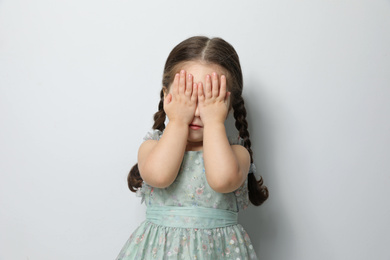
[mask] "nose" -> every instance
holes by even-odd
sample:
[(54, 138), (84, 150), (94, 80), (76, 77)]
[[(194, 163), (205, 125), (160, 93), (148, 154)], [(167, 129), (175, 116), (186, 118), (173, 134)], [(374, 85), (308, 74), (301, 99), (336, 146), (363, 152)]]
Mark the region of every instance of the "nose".
[(195, 117), (200, 117), (199, 109), (199, 105), (197, 103), (195, 113)]

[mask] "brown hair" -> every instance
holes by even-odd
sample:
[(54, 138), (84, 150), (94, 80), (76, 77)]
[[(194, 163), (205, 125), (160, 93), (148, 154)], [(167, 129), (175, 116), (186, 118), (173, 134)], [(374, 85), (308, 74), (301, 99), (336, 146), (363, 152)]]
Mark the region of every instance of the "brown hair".
[[(249, 152), (252, 164), (253, 162), (253, 153), (251, 149), (251, 142), (249, 138), (248, 125), (246, 118), (246, 110), (242, 96), (243, 80), (241, 68), (238, 55), (232, 45), (220, 38), (209, 38), (202, 36), (196, 36), (187, 39), (180, 43), (172, 50), (167, 59), (165, 64), (162, 83), (163, 88), (160, 93), (160, 101), (158, 106), (158, 110), (154, 115), (154, 122), (153, 129), (157, 129), (161, 131), (165, 130), (165, 123), (166, 115), (163, 108), (164, 96), (164, 87), (168, 87), (173, 83), (174, 76), (184, 63), (190, 61), (198, 61), (221, 66), (226, 71), (227, 83), (227, 87), (231, 94), (231, 106), (234, 112), (235, 124), (240, 136), (244, 142), (244, 146)], [(248, 173), (248, 182), (249, 198), (252, 204), (259, 206), (268, 198), (269, 194), (267, 187), (263, 185), (263, 180), (261, 176), (257, 181), (253, 173)], [(130, 190), (134, 192), (141, 186), (143, 181), (138, 170), (138, 164), (135, 164), (130, 171), (128, 178), (128, 185)]]

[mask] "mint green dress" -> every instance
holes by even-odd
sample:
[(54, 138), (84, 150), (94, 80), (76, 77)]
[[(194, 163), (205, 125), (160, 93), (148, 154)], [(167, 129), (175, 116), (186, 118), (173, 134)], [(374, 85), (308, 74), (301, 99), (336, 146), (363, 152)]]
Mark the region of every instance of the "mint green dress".
[[(179, 173), (175, 181), (168, 188), (156, 188), (144, 183), (137, 196), (141, 196), (147, 207), (146, 220), (135, 230), (121, 250), (117, 260), (150, 259), (219, 259), (223, 260), (230, 259), (238, 260), (251, 259), (257, 259), (253, 246), (248, 235), (241, 225), (237, 223), (237, 216), (239, 209), (244, 209), (249, 205), (247, 183), (234, 192), (228, 193), (217, 193), (208, 185), (205, 174), (202, 151), (186, 151)], [(158, 140), (162, 134), (159, 130), (154, 130), (146, 135), (145, 140)]]

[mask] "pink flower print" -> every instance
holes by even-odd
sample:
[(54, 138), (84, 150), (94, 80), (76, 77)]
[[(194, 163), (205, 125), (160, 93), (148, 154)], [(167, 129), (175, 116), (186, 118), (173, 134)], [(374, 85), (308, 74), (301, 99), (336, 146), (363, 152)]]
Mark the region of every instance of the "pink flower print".
[(205, 244), (203, 244), (202, 247), (205, 252), (207, 249), (207, 245)]
[(165, 243), (165, 237), (164, 236), (160, 236), (159, 239), (159, 243), (160, 245), (164, 243)]
[(196, 190), (196, 194), (198, 195), (202, 195), (204, 190), (204, 186), (200, 187), (199, 186)]
[(157, 248), (155, 248), (157, 247), (153, 248), (152, 252), (154, 257), (156, 257), (157, 253)]

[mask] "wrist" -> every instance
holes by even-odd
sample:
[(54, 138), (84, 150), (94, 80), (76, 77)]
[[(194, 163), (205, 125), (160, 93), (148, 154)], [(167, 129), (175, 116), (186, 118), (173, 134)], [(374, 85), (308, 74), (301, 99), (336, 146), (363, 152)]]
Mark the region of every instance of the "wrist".
[(204, 129), (218, 129), (222, 128), (225, 129), (225, 127), (224, 122), (218, 121), (217, 121), (213, 120), (215, 121), (203, 122), (204, 126)]
[(204, 125), (220, 125), (221, 123), (223, 126), (226, 118), (215, 118), (217, 117), (211, 118), (202, 118), (202, 117), (201, 115), (201, 119)]
[(167, 123), (167, 127), (169, 126), (177, 128), (182, 130), (183, 129), (187, 129), (188, 131), (188, 128), (189, 124), (183, 121), (179, 120), (169, 120), (168, 125)]

